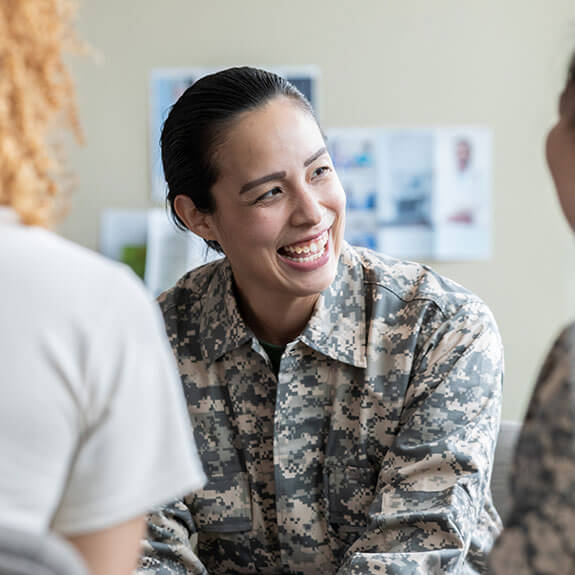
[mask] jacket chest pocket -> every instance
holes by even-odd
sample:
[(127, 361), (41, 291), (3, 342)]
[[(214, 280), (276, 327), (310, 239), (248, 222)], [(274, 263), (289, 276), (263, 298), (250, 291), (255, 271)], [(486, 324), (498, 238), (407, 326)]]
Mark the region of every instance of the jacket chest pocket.
[(329, 514), (329, 522), (338, 526), (340, 531), (352, 531), (356, 532), (364, 528), (367, 524), (369, 508), (374, 498), (378, 474), (376, 470), (370, 467), (347, 465), (345, 466), (336, 466), (326, 469), (326, 486)]
[(203, 488), (190, 495), (187, 502), (192, 514), (197, 531), (206, 534), (215, 533), (219, 534), (244, 532), (252, 530), (252, 513), (250, 483), (244, 460), (243, 452), (230, 415), (229, 398), (219, 387), (222, 397), (217, 396), (214, 390), (212, 400), (212, 410), (204, 412), (190, 412), (196, 443), (208, 481)]
[(200, 490), (193, 494), (193, 501), (190, 506), (195, 524), (198, 531), (208, 533), (214, 532), (223, 533), (250, 531), (252, 527), (252, 515), (250, 485), (247, 472), (239, 471), (226, 476), (216, 476), (209, 477), (207, 484)]

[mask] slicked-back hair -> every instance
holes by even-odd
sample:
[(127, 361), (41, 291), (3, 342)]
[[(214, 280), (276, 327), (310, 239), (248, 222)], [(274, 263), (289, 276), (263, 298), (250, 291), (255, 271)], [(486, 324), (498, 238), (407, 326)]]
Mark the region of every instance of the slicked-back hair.
[[(167, 201), (173, 221), (180, 229), (187, 229), (184, 222), (179, 218), (174, 208), (175, 198), (180, 195), (188, 196), (200, 212), (214, 213), (215, 205), (211, 191), (219, 176), (215, 155), (219, 146), (225, 139), (227, 132), (238, 118), (240, 114), (263, 106), (273, 99), (279, 97), (287, 97), (315, 118), (311, 105), (302, 93), (285, 79), (269, 71), (251, 67), (234, 67), (201, 78), (186, 90), (171, 109), (163, 127), (160, 140), (162, 161), (168, 190)], [(221, 248), (216, 241), (207, 241), (208, 246), (220, 252)]]

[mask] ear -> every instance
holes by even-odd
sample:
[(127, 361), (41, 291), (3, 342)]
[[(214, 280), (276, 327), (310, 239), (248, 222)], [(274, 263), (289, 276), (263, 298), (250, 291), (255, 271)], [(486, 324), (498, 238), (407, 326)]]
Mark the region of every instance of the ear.
[(212, 214), (199, 211), (195, 205), (192, 199), (187, 196), (179, 194), (174, 200), (174, 209), (177, 215), (190, 231), (201, 237), (205, 240), (213, 240), (218, 241), (215, 232), (213, 218)]

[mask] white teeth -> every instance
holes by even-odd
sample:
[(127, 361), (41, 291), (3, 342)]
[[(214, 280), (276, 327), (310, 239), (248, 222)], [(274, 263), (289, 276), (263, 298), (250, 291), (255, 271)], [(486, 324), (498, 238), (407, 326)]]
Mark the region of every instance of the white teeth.
[[(327, 231), (310, 243), (304, 246), (298, 246), (294, 247), (290, 246), (286, 246), (283, 248), (285, 252), (293, 256), (298, 256), (303, 253), (305, 254), (303, 258), (299, 257), (290, 257), (295, 261), (312, 261), (318, 257), (323, 251), (328, 240), (328, 234)], [(311, 254), (308, 257), (307, 254)], [(313, 258), (310, 260), (307, 258)]]
[[(328, 240), (328, 235), (327, 231), (320, 236), (315, 239), (315, 240), (304, 246), (298, 246), (294, 247), (290, 246), (286, 246), (282, 249), (289, 255), (283, 255), (292, 261), (297, 262), (310, 262), (318, 259), (323, 253)], [(304, 254), (302, 258), (300, 254)]]
[(301, 257), (296, 258), (288, 256), (284, 256), (285, 258), (298, 263), (304, 262), (305, 263), (314, 261), (318, 259), (322, 256), (322, 253), (318, 253), (316, 254), (301, 258)]

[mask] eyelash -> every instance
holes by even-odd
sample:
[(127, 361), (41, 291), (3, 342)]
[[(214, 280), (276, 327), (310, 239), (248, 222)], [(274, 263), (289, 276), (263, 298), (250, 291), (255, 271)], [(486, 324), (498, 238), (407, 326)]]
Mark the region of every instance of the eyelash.
[[(329, 166), (325, 165), (326, 166), (321, 166), (315, 169), (313, 173), (316, 177), (320, 177), (321, 176), (326, 172), (331, 170), (331, 168)], [(316, 172), (320, 172), (319, 174)]]
[[(253, 203), (253, 205), (259, 204), (268, 201), (273, 198), (277, 194), (269, 195), (273, 192), (282, 192), (282, 190), (279, 186), (275, 186), (275, 187), (269, 190), (265, 193), (258, 197)], [(321, 166), (315, 169), (312, 174), (315, 177), (322, 177), (326, 172), (331, 171), (330, 166), (324, 165), (326, 166)]]
[(280, 192), (282, 191), (280, 187), (279, 186), (275, 186), (275, 187), (269, 190), (265, 193), (263, 194), (254, 201), (254, 205), (260, 203), (262, 203), (274, 197), (277, 194), (269, 195), (273, 192)]

